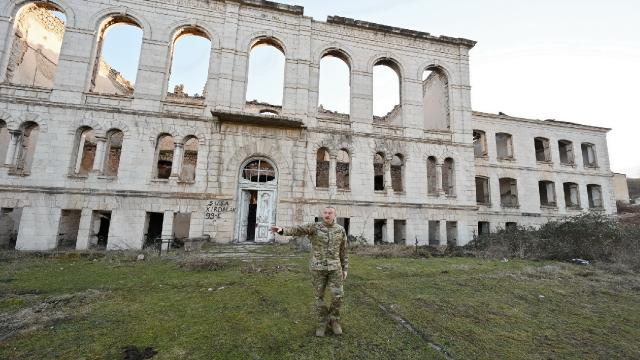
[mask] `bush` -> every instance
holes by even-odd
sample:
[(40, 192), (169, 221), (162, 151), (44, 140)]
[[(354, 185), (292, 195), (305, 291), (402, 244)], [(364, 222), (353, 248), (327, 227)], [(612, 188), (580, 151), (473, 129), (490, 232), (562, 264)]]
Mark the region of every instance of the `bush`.
[(617, 262), (626, 264), (636, 268), (640, 268), (640, 227), (623, 225), (617, 219), (598, 212), (589, 212), (572, 217), (564, 221), (554, 221), (546, 223), (539, 228), (532, 228), (520, 227), (516, 229), (502, 230), (495, 233), (477, 237), (464, 248), (478, 256), (495, 258), (514, 257), (525, 259), (556, 260), (569, 260), (573, 258), (578, 258), (612, 263)]

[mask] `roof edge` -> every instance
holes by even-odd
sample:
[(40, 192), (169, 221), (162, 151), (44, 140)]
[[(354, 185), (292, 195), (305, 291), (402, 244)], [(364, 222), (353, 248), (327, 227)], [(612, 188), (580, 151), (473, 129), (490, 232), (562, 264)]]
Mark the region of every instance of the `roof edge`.
[(326, 22), (330, 24), (342, 25), (380, 32), (407, 37), (444, 43), (464, 46), (470, 49), (474, 47), (478, 42), (468, 39), (451, 37), (442, 35), (438, 37), (430, 34), (430, 33), (385, 25), (349, 18), (338, 16), (328, 16), (327, 21)]
[(264, 0), (236, 0), (242, 5), (252, 6), (257, 7), (266, 8), (290, 13), (296, 15), (304, 15), (304, 8), (303, 6), (283, 4), (281, 3)]
[(611, 128), (602, 127), (590, 125), (586, 125), (577, 123), (562, 121), (551, 119), (543, 120), (537, 119), (533, 119), (518, 117), (511, 116), (501, 113), (498, 114), (482, 112), (477, 111), (473, 111), (472, 114), (474, 116), (497, 118), (505, 120), (518, 121), (522, 121), (526, 122), (565, 127), (581, 128), (584, 129), (597, 131), (602, 132), (608, 132), (612, 130)]

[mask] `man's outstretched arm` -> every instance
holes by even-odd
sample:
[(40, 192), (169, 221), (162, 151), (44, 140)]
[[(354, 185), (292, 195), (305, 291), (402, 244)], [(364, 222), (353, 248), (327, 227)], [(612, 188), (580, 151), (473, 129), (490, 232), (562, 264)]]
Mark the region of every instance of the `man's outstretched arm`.
[(301, 225), (288, 228), (285, 228), (277, 226), (272, 226), (271, 231), (283, 236), (298, 236), (313, 235), (315, 232), (315, 224), (311, 224)]

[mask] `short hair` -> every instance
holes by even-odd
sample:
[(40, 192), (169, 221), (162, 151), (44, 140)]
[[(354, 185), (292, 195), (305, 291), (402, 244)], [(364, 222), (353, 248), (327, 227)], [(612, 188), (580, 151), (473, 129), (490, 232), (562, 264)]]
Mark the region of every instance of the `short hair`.
[(327, 205), (329, 206), (325, 206), (324, 209), (333, 209), (335, 213), (337, 213), (337, 209), (333, 206), (331, 205)]

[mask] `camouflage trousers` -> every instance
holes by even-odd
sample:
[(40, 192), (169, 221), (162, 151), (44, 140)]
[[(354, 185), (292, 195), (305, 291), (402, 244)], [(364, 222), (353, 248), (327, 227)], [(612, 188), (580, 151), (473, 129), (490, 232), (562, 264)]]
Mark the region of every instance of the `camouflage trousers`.
[[(315, 310), (316, 310), (319, 322), (323, 322), (328, 319), (326, 318), (338, 320), (340, 319), (340, 311), (343, 301), (343, 295), (344, 297), (342, 271), (340, 270), (311, 270), (315, 302)], [(332, 295), (332, 301), (329, 309), (325, 304), (324, 298), (327, 287)]]

